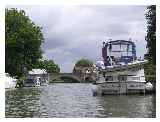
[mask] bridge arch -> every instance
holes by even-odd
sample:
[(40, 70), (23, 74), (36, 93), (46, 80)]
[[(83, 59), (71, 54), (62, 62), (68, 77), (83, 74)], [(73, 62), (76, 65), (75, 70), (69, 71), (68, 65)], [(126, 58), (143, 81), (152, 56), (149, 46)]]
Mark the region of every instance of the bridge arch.
[(59, 77), (63, 80), (67, 80), (65, 81), (69, 80), (73, 80), (71, 81), (79, 83), (81, 82), (81, 79), (80, 78), (76, 76), (71, 73), (60, 73)]

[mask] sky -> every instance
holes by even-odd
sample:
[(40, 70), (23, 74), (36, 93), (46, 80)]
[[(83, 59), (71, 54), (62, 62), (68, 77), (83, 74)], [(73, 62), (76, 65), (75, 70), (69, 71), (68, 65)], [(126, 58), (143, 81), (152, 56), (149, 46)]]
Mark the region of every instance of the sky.
[(143, 57), (146, 52), (146, 43), (145, 39), (147, 24), (146, 26), (145, 14), (147, 6), (127, 6), (117, 5), (113, 6), (105, 5), (81, 5), (77, 6), (8, 6), (8, 8), (14, 8), (23, 9), (32, 21), (37, 25), (42, 27), (42, 31), (44, 35), (44, 42), (42, 46), (43, 54), (43, 59), (52, 59), (60, 66), (61, 72), (72, 72), (74, 66), (77, 61), (82, 58), (86, 58), (91, 60), (95, 62), (102, 59), (101, 49), (102, 47), (102, 42), (110, 39), (115, 40), (129, 40), (130, 37), (134, 43), (135, 41), (137, 52), (137, 56)]

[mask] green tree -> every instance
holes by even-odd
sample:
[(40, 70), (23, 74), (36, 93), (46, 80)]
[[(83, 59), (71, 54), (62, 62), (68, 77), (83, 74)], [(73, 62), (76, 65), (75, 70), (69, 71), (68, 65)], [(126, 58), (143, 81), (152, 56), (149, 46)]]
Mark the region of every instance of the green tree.
[(156, 6), (154, 5), (149, 6), (147, 7), (147, 11), (145, 15), (146, 16), (147, 24), (147, 33), (146, 37), (147, 45), (148, 50), (146, 56), (145, 54), (145, 58), (147, 58), (149, 62), (146, 64), (144, 68), (145, 68), (145, 72), (146, 80), (149, 81), (156, 81)]
[(82, 58), (83, 59), (81, 59), (78, 61), (77, 62), (75, 65), (76, 66), (89, 67), (93, 65), (93, 62), (91, 60)]
[(57, 63), (56, 65), (53, 60), (40, 60), (37, 66), (36, 67), (36, 68), (45, 69), (47, 69), (45, 70), (49, 73), (53, 73), (58, 74), (60, 71), (60, 69)]
[(11, 75), (11, 76), (15, 76), (19, 78), (19, 77), (23, 76), (26, 70), (30, 70), (38, 61), (42, 56), (41, 45), (43, 41), (43, 35), (41, 31), (42, 28), (41, 28), (33, 23), (23, 10), (18, 10), (14, 8), (10, 9), (6, 9), (5, 12), (5, 41), (6, 39), (5, 46), (5, 71)]
[(146, 38), (148, 51), (146, 55), (147, 59), (153, 64), (155, 65), (156, 63), (156, 6), (154, 5), (150, 5), (152, 6), (148, 6), (147, 9), (146, 15), (147, 25), (147, 33)]

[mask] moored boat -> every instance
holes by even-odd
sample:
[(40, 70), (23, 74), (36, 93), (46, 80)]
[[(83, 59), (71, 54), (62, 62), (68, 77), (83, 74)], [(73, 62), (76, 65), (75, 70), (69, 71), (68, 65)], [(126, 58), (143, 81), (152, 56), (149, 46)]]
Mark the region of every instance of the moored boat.
[(8, 89), (12, 89), (16, 87), (16, 81), (18, 80), (12, 77), (7, 73), (5, 75), (5, 88)]
[(27, 87), (34, 87), (43, 86), (48, 84), (49, 78), (48, 74), (45, 69), (32, 69), (32, 71), (29, 71), (27, 78), (24, 80), (24, 86)]
[(103, 43), (102, 54), (104, 60), (103, 61), (102, 67), (100, 66), (98, 66), (97, 80), (95, 84), (97, 85), (97, 90), (93, 90), (99, 93), (96, 94), (130, 94), (145, 93), (146, 89), (151, 90), (153, 88), (151, 83), (146, 83), (145, 79), (144, 70), (144, 65), (147, 61), (146, 60), (138, 59), (137, 60), (136, 53), (136, 48), (135, 44), (131, 41), (119, 40), (115, 40), (117, 41), (111, 41), (104, 43), (106, 42)]

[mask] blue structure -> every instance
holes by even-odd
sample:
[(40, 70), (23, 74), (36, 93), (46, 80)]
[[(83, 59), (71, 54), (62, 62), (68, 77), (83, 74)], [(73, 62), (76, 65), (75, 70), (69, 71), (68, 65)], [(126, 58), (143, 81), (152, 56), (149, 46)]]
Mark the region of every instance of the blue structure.
[(136, 47), (134, 43), (135, 42), (123, 40), (117, 40), (115, 41), (103, 42), (102, 54), (102, 58), (103, 56), (105, 66), (110, 66), (111, 64), (109, 60), (111, 60), (116, 64), (118, 65), (121, 61), (121, 63), (124, 62), (122, 63), (127, 64), (131, 62), (137, 58), (136, 55)]

